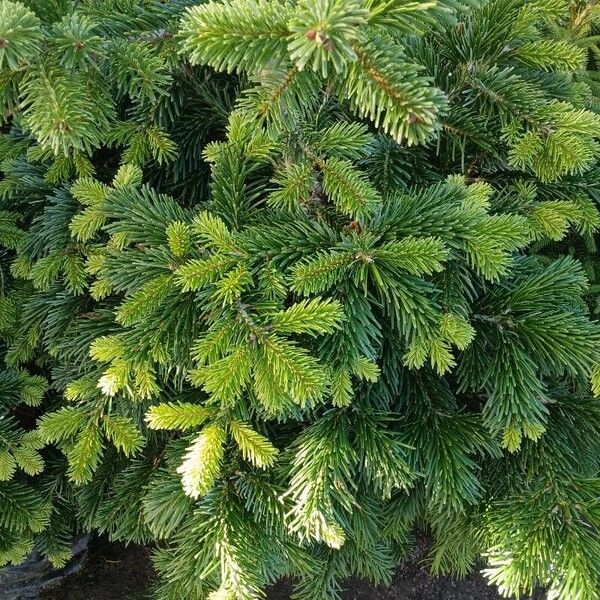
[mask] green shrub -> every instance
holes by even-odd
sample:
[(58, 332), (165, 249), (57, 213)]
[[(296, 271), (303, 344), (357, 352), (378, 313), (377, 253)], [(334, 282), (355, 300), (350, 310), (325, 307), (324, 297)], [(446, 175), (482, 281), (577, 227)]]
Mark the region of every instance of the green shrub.
[(284, 576), (295, 577), (298, 600), (338, 599), (343, 578), (354, 574), (385, 585), (409, 550), (417, 529), (433, 537), (429, 566), (434, 573), (465, 574), (483, 559), (488, 577), (507, 596), (530, 592), (540, 584), (559, 600), (593, 600), (600, 594), (600, 401), (600, 326), (593, 316), (597, 297), (594, 236), (599, 226), (598, 8), (592, 3), (563, 0), (236, 0), (214, 2), (113, 0), (0, 0), (0, 83), (3, 120), (0, 202), (1, 271), (0, 324), (6, 368), (0, 378), (0, 561), (18, 561), (36, 545), (60, 566), (68, 557), (70, 536), (79, 529), (106, 532), (114, 539), (155, 544), (160, 600), (247, 600), (263, 598), (266, 586)]

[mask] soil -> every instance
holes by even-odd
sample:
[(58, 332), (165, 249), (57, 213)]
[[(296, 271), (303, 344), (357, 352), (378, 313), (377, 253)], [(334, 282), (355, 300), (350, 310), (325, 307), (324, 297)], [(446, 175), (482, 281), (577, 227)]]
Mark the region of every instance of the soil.
[(41, 592), (40, 600), (145, 600), (154, 576), (149, 549), (141, 546), (109, 543), (106, 539), (100, 538), (91, 542), (88, 559), (83, 568), (76, 574), (66, 579), (60, 585)]
[[(78, 573), (64, 580), (61, 585), (43, 593), (40, 600), (149, 600), (148, 593), (154, 577), (149, 550), (143, 547), (109, 543), (101, 538), (93, 543), (86, 566)], [(433, 578), (415, 560), (399, 568), (390, 587), (376, 587), (363, 581), (351, 579), (346, 582), (343, 600), (501, 600), (495, 588), (489, 586), (484, 578), (476, 573), (463, 580), (457, 581), (445, 577)], [(290, 600), (291, 582), (282, 581), (268, 591), (268, 600)], [(538, 600), (542, 598), (541, 594), (530, 600)]]

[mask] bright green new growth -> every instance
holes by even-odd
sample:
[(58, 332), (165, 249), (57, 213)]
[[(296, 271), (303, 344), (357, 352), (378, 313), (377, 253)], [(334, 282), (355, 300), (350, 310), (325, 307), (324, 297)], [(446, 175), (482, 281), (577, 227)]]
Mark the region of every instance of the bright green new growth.
[(279, 577), (294, 577), (297, 600), (337, 600), (345, 578), (354, 574), (385, 585), (410, 549), (417, 528), (432, 537), (429, 566), (433, 572), (463, 576), (482, 559), (487, 577), (508, 597), (545, 587), (558, 600), (596, 600), (600, 591), (600, 401), (600, 337), (595, 236), (599, 227), (598, 7), (578, 0), (340, 0), (171, 2), (0, 0), (0, 95), (2, 110), (0, 205), (0, 334), (5, 368), (0, 374), (0, 563), (19, 562), (35, 547), (61, 566), (68, 559), (73, 532), (92, 529), (134, 543), (156, 542), (157, 600), (259, 600)]

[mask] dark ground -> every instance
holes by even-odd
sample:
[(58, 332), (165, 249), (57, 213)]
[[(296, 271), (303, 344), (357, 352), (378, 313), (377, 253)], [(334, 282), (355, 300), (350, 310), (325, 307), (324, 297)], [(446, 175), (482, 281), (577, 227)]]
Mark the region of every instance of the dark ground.
[[(147, 600), (147, 593), (154, 576), (147, 549), (136, 546), (125, 547), (120, 544), (111, 544), (103, 540), (98, 540), (93, 545), (86, 565), (81, 572), (69, 578), (57, 588), (44, 592), (40, 600)], [(415, 563), (409, 563), (399, 569), (390, 588), (377, 588), (362, 581), (352, 580), (347, 581), (343, 600), (499, 600), (500, 596), (478, 573), (458, 582), (447, 578), (433, 578)], [(269, 591), (268, 600), (289, 600), (291, 587), (288, 582), (282, 582)]]

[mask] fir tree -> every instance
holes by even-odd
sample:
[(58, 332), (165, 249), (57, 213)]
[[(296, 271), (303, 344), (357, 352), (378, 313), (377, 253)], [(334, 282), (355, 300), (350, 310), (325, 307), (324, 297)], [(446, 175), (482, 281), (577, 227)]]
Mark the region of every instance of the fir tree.
[(17, 561), (36, 544), (58, 563), (65, 560), (69, 534), (78, 528), (107, 532), (115, 539), (156, 544), (157, 599), (252, 600), (280, 577), (293, 576), (298, 599), (337, 599), (345, 576), (357, 575), (385, 585), (408, 550), (416, 528), (432, 536), (431, 571), (462, 576), (483, 559), (488, 577), (508, 597), (544, 586), (559, 600), (593, 600), (600, 595), (600, 401), (600, 326), (594, 316), (597, 299), (594, 236), (598, 228), (598, 9), (593, 2), (559, 0), (413, 1), (395, 0), (242, 0), (187, 2), (0, 0), (0, 73), (3, 119), (0, 236), (4, 249), (0, 325), (5, 353), (0, 429), (0, 558)]

